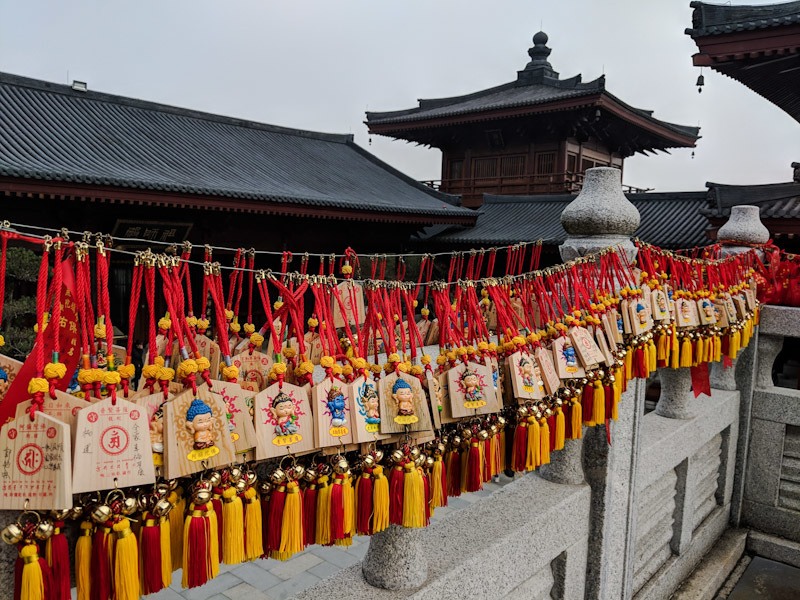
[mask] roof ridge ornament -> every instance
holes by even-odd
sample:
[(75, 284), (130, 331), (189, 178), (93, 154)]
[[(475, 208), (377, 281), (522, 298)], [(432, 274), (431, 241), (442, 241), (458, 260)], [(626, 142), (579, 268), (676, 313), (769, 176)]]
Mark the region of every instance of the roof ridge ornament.
[(553, 70), (552, 66), (548, 60), (551, 50), (547, 45), (549, 38), (545, 32), (539, 31), (532, 38), (533, 46), (527, 51), (531, 61), (525, 66), (524, 70), (518, 73), (518, 81), (524, 83), (540, 83), (544, 77), (552, 78), (558, 80), (559, 74)]

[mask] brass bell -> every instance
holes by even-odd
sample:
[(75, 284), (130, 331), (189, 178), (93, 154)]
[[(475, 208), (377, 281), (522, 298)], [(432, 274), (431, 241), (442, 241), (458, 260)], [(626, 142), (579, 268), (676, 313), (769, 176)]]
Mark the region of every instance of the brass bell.
[(334, 472), (338, 474), (346, 474), (349, 468), (349, 465), (346, 459), (340, 458), (333, 466)]
[(254, 486), (257, 481), (257, 476), (255, 472), (251, 470), (247, 470), (245, 474), (245, 480), (247, 484), (248, 487)]
[(446, 445), (442, 443), (438, 443), (440, 444), (437, 444), (435, 450), (435, 454), (440, 456), (444, 454), (446, 450)]
[(504, 416), (500, 415), (499, 417), (498, 415), (498, 420), (497, 422), (499, 427), (501, 427), (501, 428), (506, 426), (507, 422), (506, 418)]
[(477, 436), (480, 441), (484, 441), (488, 439), (489, 439), (489, 435), (487, 431), (485, 429), (481, 429), (478, 433)]
[(167, 500), (162, 498), (156, 502), (151, 511), (154, 517), (159, 518), (166, 516), (172, 509), (173, 505)]
[(158, 495), (155, 493), (140, 493), (137, 498), (137, 502), (139, 510), (144, 511), (150, 510), (158, 499)]
[(378, 449), (379, 450), (375, 450), (374, 454), (376, 463), (380, 463), (383, 459), (384, 457), (384, 453), (382, 450)]
[(410, 455), (412, 459), (412, 460), (416, 460), (420, 455), (421, 452), (419, 448), (415, 446), (410, 449)]
[(286, 475), (284, 471), (280, 468), (276, 468), (270, 475), (270, 480), (274, 485), (279, 485), (285, 481)]
[(403, 460), (404, 456), (402, 451), (398, 449), (397, 449), (392, 452), (391, 457), (391, 461), (395, 463), (399, 463)]
[(367, 454), (367, 455), (363, 457), (362, 462), (363, 467), (372, 469), (375, 465), (375, 460), (371, 454)]
[(79, 505), (75, 505), (69, 512), (69, 518), (75, 520), (80, 519), (82, 516), (84, 511), (84, 507)]
[(42, 541), (46, 540), (52, 536), (54, 532), (54, 527), (53, 523), (49, 520), (46, 519), (39, 522), (36, 527), (34, 531), (34, 535), (38, 540)]
[(302, 479), (305, 473), (305, 467), (299, 464), (295, 464), (290, 470), (291, 471), (292, 479), (297, 480)]
[(309, 482), (307, 483), (312, 483), (315, 481), (318, 476), (317, 471), (311, 468), (307, 468), (305, 472), (303, 477), (304, 481)]
[(519, 418), (524, 418), (528, 415), (528, 410), (526, 406), (522, 405), (520, 405), (517, 409), (517, 414)]
[(60, 510), (51, 510), (50, 515), (54, 520), (58, 521), (62, 521), (66, 520), (69, 516), (71, 511), (70, 509), (64, 509)]
[(154, 490), (156, 494), (160, 496), (164, 496), (168, 495), (171, 490), (170, 485), (166, 482), (160, 482), (155, 485)]
[(211, 487), (218, 487), (222, 481), (222, 477), (221, 473), (217, 471), (212, 471), (208, 477), (208, 481), (211, 485)]
[(22, 529), (17, 523), (11, 523), (2, 530), (0, 536), (6, 544), (13, 545), (22, 541), (24, 534)]
[(211, 500), (212, 496), (211, 492), (207, 490), (203, 489), (197, 489), (192, 496), (192, 501), (195, 506), (207, 504)]
[(597, 371), (597, 378), (601, 379), (603, 378), (605, 374), (603, 370), (601, 369)]
[(450, 439), (453, 448), (458, 448), (461, 444), (462, 441), (459, 435), (455, 435)]
[(95, 522), (99, 524), (103, 524), (111, 518), (112, 514), (111, 508), (107, 505), (103, 504), (99, 504), (92, 509), (91, 513), (91, 517)]
[(211, 491), (213, 487), (211, 480), (201, 479), (194, 484), (194, 491)]
[(435, 461), (433, 457), (428, 456), (425, 461), (425, 465), (428, 469), (432, 469)]
[(170, 491), (174, 491), (178, 486), (180, 482), (176, 479), (172, 479), (167, 481), (168, 486)]
[(124, 515), (128, 516), (136, 512), (138, 508), (138, 504), (136, 499), (132, 497), (126, 497), (122, 502), (122, 507), (121, 511)]
[(491, 424), (489, 428), (490, 432), (492, 436), (496, 435), (498, 432), (498, 428), (496, 424)]
[(414, 460), (414, 464), (416, 468), (422, 467), (425, 463), (426, 457), (423, 453)]
[(234, 485), (234, 486), (238, 495), (244, 492), (247, 488), (247, 483), (244, 479), (240, 478)]
[(268, 496), (271, 492), (272, 488), (272, 484), (267, 481), (258, 481), (258, 491), (261, 496)]
[(242, 470), (238, 467), (235, 466), (230, 468), (229, 473), (230, 481), (234, 484), (240, 480), (242, 476)]

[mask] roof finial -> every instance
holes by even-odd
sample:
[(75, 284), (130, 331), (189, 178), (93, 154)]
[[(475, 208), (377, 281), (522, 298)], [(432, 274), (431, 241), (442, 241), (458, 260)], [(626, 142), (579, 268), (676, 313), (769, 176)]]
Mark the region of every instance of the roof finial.
[(541, 30), (534, 35), (532, 39), (534, 46), (527, 51), (532, 61), (526, 66), (526, 69), (530, 69), (538, 67), (543, 67), (552, 68), (547, 59), (551, 53), (551, 49), (546, 45), (549, 39), (546, 33)]

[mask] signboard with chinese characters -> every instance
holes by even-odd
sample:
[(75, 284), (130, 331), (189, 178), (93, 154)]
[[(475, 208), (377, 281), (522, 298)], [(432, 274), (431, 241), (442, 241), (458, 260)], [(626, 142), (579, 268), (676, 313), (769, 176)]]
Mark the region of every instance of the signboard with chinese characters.
[(70, 437), (67, 425), (37, 410), (32, 418), (27, 413), (5, 424), (0, 430), (0, 510), (20, 510), (25, 509), (38, 510), (67, 509), (72, 507), (72, 491), (70, 478), (72, 470)]
[(147, 411), (138, 405), (119, 398), (114, 403), (110, 397), (90, 405), (79, 412), (76, 425), (77, 437), (73, 470), (73, 493), (80, 493), (89, 491), (128, 487), (155, 483), (154, 467), (150, 452), (149, 419)]
[[(90, 402), (66, 393), (59, 390), (55, 390), (55, 398), (51, 398), (48, 392), (44, 396), (43, 403), (41, 409), (44, 413), (55, 418), (64, 423), (70, 428), (72, 445), (75, 448), (76, 436), (76, 428), (77, 416), (80, 410), (90, 405)], [(17, 405), (15, 418), (17, 419), (28, 412), (32, 404), (32, 400), (27, 400)]]
[(144, 242), (180, 243), (187, 239), (192, 227), (192, 223), (178, 223), (170, 221), (150, 221), (118, 219), (111, 234), (117, 238), (138, 238), (134, 240), (120, 240), (117, 246), (127, 248), (148, 245)]

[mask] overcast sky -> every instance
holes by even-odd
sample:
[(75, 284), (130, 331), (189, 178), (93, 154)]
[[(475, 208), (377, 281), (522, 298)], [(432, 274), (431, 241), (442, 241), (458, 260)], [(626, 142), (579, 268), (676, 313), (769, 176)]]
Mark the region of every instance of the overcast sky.
[(688, 0), (139, 0), (126, 2), (103, 0), (0, 0), (0, 70), (61, 83), (82, 79), (96, 90), (285, 126), (337, 133), (353, 133), (357, 142), (397, 168), (420, 180), (440, 178), (440, 152), (374, 136), (370, 147), (363, 112), (415, 107), (417, 99), (465, 94), (512, 80), (526, 63), (532, 35), (541, 28), (550, 36), (550, 62), (563, 78), (582, 72), (584, 82), (606, 73), (607, 90), (633, 106), (654, 110), (656, 118), (702, 128), (694, 160), (688, 150), (626, 160), (624, 183), (666, 191), (703, 189), (706, 181), (738, 184), (789, 181), (791, 161), (800, 161), (800, 126), (788, 115), (737, 82), (706, 69), (704, 92), (698, 95), (695, 83), (700, 70), (690, 64), (696, 46), (683, 30), (692, 24)]

